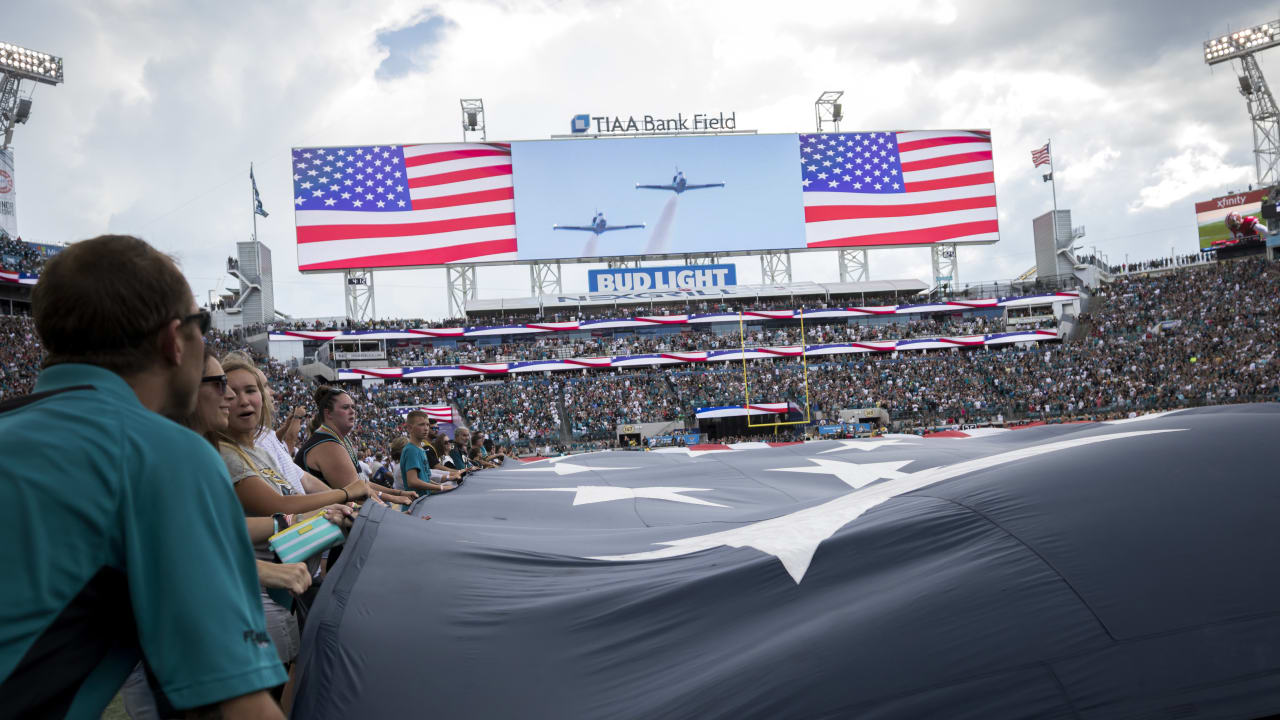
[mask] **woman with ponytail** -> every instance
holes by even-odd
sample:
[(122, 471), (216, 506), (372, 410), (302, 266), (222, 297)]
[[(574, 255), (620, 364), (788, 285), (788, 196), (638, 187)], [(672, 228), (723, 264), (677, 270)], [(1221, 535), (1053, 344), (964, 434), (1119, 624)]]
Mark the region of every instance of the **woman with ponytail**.
[(358, 454), (349, 436), (355, 426), (356, 419), (355, 404), (350, 395), (343, 390), (329, 386), (321, 386), (313, 393), (316, 409), (309, 426), (311, 433), (299, 448), (294, 460), (303, 470), (332, 487), (339, 488), (349, 487), (355, 483), (363, 483), (367, 494), (375, 499), (397, 503), (407, 503), (413, 501), (413, 496), (361, 480), (358, 473)]

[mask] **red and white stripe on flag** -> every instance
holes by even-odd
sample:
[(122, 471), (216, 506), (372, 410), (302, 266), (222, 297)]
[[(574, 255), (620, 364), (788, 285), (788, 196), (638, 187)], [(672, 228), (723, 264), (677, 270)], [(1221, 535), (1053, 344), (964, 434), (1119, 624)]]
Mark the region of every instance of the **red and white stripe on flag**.
[(509, 143), (458, 143), (403, 146), (404, 168), (411, 205), (402, 211), (373, 213), (344, 210), (298, 210), (295, 215), (298, 232), (298, 264), (301, 271), (352, 268), (366, 268), (512, 260), (516, 257), (515, 216), (511, 152)]
[(1048, 143), (1045, 146), (1031, 151), (1034, 167), (1038, 167), (1045, 164), (1051, 164), (1050, 147)]
[(447, 405), (441, 406), (427, 406), (422, 408), (428, 415), (431, 418), (441, 423), (449, 423), (453, 422), (452, 406)]
[(895, 132), (902, 172), (903, 192), (885, 194), (866, 192), (803, 192), (807, 248), (907, 245), (938, 243), (989, 243), (999, 239), (991, 139), (988, 131), (949, 131)]

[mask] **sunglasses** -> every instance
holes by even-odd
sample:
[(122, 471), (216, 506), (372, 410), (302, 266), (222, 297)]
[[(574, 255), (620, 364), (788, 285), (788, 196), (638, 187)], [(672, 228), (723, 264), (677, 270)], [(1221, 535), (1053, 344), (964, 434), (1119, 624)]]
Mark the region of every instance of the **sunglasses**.
[(174, 319), (180, 320), (180, 326), (193, 321), (197, 322), (202, 336), (207, 334), (211, 328), (212, 317), (209, 311), (203, 309), (185, 316), (178, 316), (165, 321), (159, 325), (134, 338), (134, 341), (144, 339), (161, 330), (165, 327)]
[(209, 331), (211, 327), (211, 315), (208, 310), (202, 309), (194, 313), (180, 318), (180, 324), (185, 324), (192, 321), (197, 321), (201, 335), (206, 335)]
[(201, 379), (201, 383), (216, 383), (221, 393), (225, 394), (228, 386), (228, 379), (226, 374), (220, 374), (222, 375), (204, 376)]

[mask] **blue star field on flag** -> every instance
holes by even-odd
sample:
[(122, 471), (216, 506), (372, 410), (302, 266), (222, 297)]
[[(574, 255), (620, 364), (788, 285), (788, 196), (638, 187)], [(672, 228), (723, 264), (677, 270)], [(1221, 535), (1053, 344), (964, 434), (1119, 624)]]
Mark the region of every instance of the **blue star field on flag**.
[(295, 208), (299, 210), (335, 210), (369, 212), (392, 212), (409, 210), (411, 206), (403, 149), (399, 145), (322, 148), (295, 148), (292, 153)]
[(897, 194), (905, 192), (896, 132), (868, 132), (867, 133), (801, 134), (802, 184), (806, 192), (853, 192), (875, 194)]

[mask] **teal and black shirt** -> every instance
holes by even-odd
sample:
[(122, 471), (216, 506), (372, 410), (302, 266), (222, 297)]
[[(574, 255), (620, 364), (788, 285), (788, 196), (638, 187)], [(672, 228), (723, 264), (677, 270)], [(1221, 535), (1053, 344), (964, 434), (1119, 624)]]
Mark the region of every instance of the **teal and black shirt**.
[(428, 491), (421, 491), (408, 487), (407, 475), (409, 470), (418, 470), (418, 480), (425, 482), (431, 482), (430, 469), (427, 464), (429, 459), (423, 449), (409, 442), (404, 448), (399, 459), (401, 479), (405, 489), (415, 492), (420, 496), (432, 494)]
[(90, 365), (64, 364), (42, 371), (32, 396), (0, 414), (0, 455), (7, 463), (2, 481), (7, 519), (0, 526), (0, 556), (6, 579), (0, 585), (0, 715), (99, 717), (138, 660), (143, 659), (172, 705), (179, 709), (202, 706), (282, 684), (287, 678), (267, 635), (254, 559), (243, 516), (225, 467), (215, 450), (195, 433), (143, 407), (129, 385), (115, 373)]

